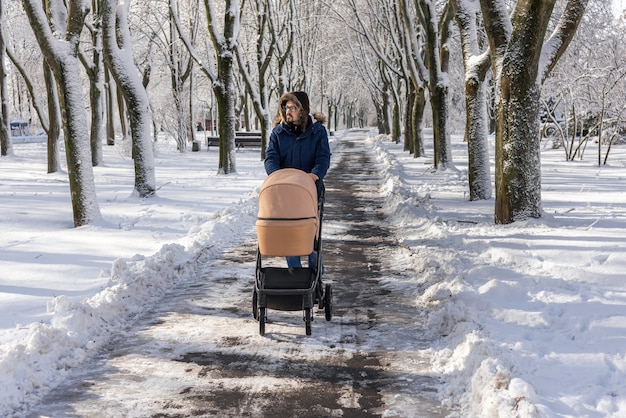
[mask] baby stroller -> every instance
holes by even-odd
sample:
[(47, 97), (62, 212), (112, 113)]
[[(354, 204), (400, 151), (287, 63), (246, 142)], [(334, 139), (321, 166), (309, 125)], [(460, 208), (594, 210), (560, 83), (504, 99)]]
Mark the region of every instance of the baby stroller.
[[(306, 335), (311, 335), (312, 310), (315, 304), (325, 311), (325, 320), (330, 321), (332, 317), (332, 291), (330, 283), (323, 286), (321, 273), (322, 265), (321, 257), (322, 243), (321, 235), (324, 200), (323, 186), (319, 200), (316, 184), (306, 172), (295, 169), (288, 168), (276, 171), (268, 176), (262, 186), (259, 196), (259, 210), (256, 224), (258, 240), (258, 245), (255, 280), (252, 303), (253, 317), (258, 320), (260, 335), (265, 335), (268, 308), (283, 311), (293, 311), (302, 310), (305, 323)], [(317, 265), (298, 268), (286, 268), (263, 266), (264, 261), (269, 257), (281, 257), (283, 264), (285, 256), (305, 256), (310, 254), (316, 252)]]

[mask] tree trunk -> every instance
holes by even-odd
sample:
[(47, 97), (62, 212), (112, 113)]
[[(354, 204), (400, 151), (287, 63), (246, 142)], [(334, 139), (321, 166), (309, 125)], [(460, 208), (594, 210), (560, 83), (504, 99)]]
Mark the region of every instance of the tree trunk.
[[(79, 79), (79, 63), (75, 56), (65, 62), (60, 63), (60, 73), (57, 77), (57, 84), (63, 90), (59, 96), (64, 122), (65, 151), (66, 155), (74, 216), (74, 226), (82, 226), (88, 224), (99, 217), (99, 211), (95, 194), (95, 185), (91, 163), (90, 146), (90, 140), (87, 129), (88, 125), (84, 107), (83, 91), (75, 80)], [(80, 110), (76, 104), (80, 104)]]
[(377, 127), (379, 134), (384, 135), (390, 135), (389, 111), (388, 113), (390, 99), (389, 94), (389, 88), (386, 82), (382, 81), (384, 82), (380, 88), (380, 97), (375, 97), (371, 94), (373, 103), (377, 118), (376, 121)]
[(437, 16), (434, 1), (421, 0), (420, 2), (423, 18), (423, 24), (426, 42), (425, 59), (429, 77), (428, 86), (433, 122), (434, 146), (434, 164), (436, 168), (444, 168), (452, 162), (450, 134), (448, 126), (449, 111), (447, 73), (447, 46), (439, 41), (440, 31), (447, 33), (447, 25), (450, 18), (447, 5), (440, 26), (437, 22)]
[(488, 147), (487, 108), (485, 79), (489, 66), (489, 57), (485, 52), (485, 39), (480, 43), (478, 23), (481, 18), (479, 14), (480, 9), (476, 7), (477, 0), (469, 1), (456, 0), (456, 18), (461, 37), (465, 75), (465, 98), (466, 108), (465, 141), (468, 147), (468, 163), (469, 193), (471, 201), (491, 199), (492, 191)]
[[(503, 66), (500, 84), (500, 99), (497, 105), (496, 128), (496, 188), (495, 219), (496, 223), (509, 223), (530, 217), (538, 219), (541, 215), (541, 190), (540, 147), (537, 123), (539, 116), (538, 107), (540, 92), (538, 85), (519, 71), (522, 61), (508, 60)], [(520, 55), (520, 60), (531, 59), (526, 55)]]
[[(502, 224), (541, 216), (541, 182), (539, 133), (538, 131), (540, 90), (537, 76), (542, 43), (555, 0), (520, 0), (513, 14), (512, 29), (505, 45), (494, 45), (496, 38), (492, 32), (489, 36), (492, 51), (499, 51), (502, 55), (497, 58), (502, 64), (501, 70), (496, 68), (496, 74), (499, 74), (499, 95), (496, 106), (496, 143), (495, 222)], [(487, 20), (495, 16), (491, 11), (486, 11), (485, 5), (481, 2), (483, 14)], [(507, 16), (501, 12), (500, 16)]]
[(209, 0), (205, 0), (209, 24), (209, 30), (217, 55), (217, 78), (214, 82), (213, 87), (218, 107), (218, 128), (220, 139), (220, 147), (218, 173), (224, 174), (236, 173), (235, 140), (236, 117), (235, 112), (235, 94), (234, 63), (235, 51), (238, 38), (239, 24), (239, 14), (238, 0), (226, 0), (225, 7), (223, 30), (223, 35), (218, 34), (216, 27), (216, 21), (213, 2)]
[(391, 132), (392, 134), (392, 138), (396, 144), (398, 143), (400, 138), (402, 137), (401, 132), (402, 132), (401, 123), (401, 115), (400, 111), (401, 107), (397, 96), (394, 94), (393, 98), (392, 109), (392, 120), (391, 118), (392, 126)]
[(414, 120), (413, 120), (412, 116), (414, 105), (416, 98), (416, 92), (414, 87), (412, 83), (408, 84), (406, 97), (405, 102), (405, 107), (404, 112), (405, 116), (404, 121), (404, 136), (403, 151), (407, 151), (412, 154), (415, 148), (415, 130), (413, 124)]
[(496, 107), (496, 184), (495, 223), (505, 224), (530, 217), (537, 218), (541, 217), (541, 184), (539, 126), (540, 85), (568, 45), (576, 30), (586, 6), (587, 0), (568, 0), (562, 16), (544, 49), (543, 44), (547, 28), (556, 0), (519, 0), (510, 20), (508, 12), (502, 3), (496, 0), (481, 0), (481, 6), (491, 51), (491, 62), (499, 89)]
[[(103, 133), (103, 105), (102, 101), (103, 97), (103, 83), (102, 68), (103, 64), (101, 55), (102, 51), (102, 36), (101, 19), (95, 19), (94, 30), (92, 34), (93, 53), (91, 64), (87, 70), (88, 75), (90, 82), (91, 129), (90, 134), (90, 140), (92, 156), (92, 165), (97, 166), (101, 164), (103, 159), (102, 151)], [(94, 15), (98, 12), (94, 10)]]
[(107, 145), (111, 146), (115, 145), (115, 138), (114, 115), (115, 91), (116, 87), (111, 80), (110, 73), (108, 69), (104, 68), (105, 78), (106, 109), (106, 137)]
[[(169, 56), (170, 80), (175, 107), (177, 115), (176, 119), (177, 123), (175, 138), (177, 144), (178, 150), (182, 153), (186, 152), (187, 146), (187, 141), (189, 129), (193, 129), (193, 124), (189, 125), (189, 119), (193, 116), (187, 112), (188, 108), (188, 99), (191, 100), (191, 94), (187, 95), (185, 91), (185, 82), (187, 78), (181, 60), (181, 54), (176, 29), (175, 19), (179, 17), (174, 15), (170, 9), (169, 28), (170, 39), (168, 52)], [(192, 30), (192, 38), (196, 32)]]
[(61, 170), (59, 156), (59, 142), (62, 120), (59, 104), (59, 98), (57, 92), (54, 76), (50, 67), (44, 59), (43, 69), (46, 87), (48, 107), (48, 117), (49, 121), (47, 133), (47, 151), (48, 173), (55, 173)]
[[(196, 130), (196, 126), (194, 122), (195, 113), (194, 108), (193, 92), (195, 87), (193, 82), (194, 78), (192, 74), (189, 78), (189, 87), (187, 117), (187, 134), (189, 143), (193, 143), (195, 140)], [(193, 60), (188, 63), (193, 67)], [(193, 68), (190, 72), (193, 73)]]
[[(87, 119), (82, 88), (76, 80), (80, 80), (80, 62), (77, 56), (79, 35), (83, 28), (85, 15), (88, 11), (80, 0), (73, 0), (69, 2), (66, 30), (62, 41), (55, 38), (40, 2), (33, 0), (23, 0), (23, 4), (42, 52), (54, 74), (58, 90), (63, 120), (63, 125), (70, 190), (74, 221), (76, 227), (88, 224), (100, 217), (95, 191), (95, 185), (91, 163)], [(57, 11), (56, 17), (62, 15), (61, 11)]]
[(491, 180), (489, 160), (488, 143), (486, 101), (486, 88), (484, 83), (474, 79), (469, 79), (466, 77), (465, 89), (466, 117), (465, 139), (468, 149), (468, 163), (469, 193), (471, 201), (490, 199), (492, 194)]
[[(440, 84), (435, 80), (431, 78), (429, 84), (431, 109), (433, 120), (434, 152), (434, 164), (436, 168), (445, 168), (451, 161), (450, 136), (448, 125), (448, 115), (449, 111), (448, 100), (448, 86)], [(432, 88), (434, 82), (436, 87)]]
[[(393, 107), (392, 103), (393, 99), (397, 94), (394, 84), (394, 77), (390, 74), (388, 69), (383, 65), (378, 65), (378, 71), (380, 74), (381, 84), (380, 89), (381, 91), (380, 98), (373, 97), (373, 101), (379, 102), (377, 109), (377, 113), (379, 121), (379, 132), (386, 135), (390, 135), (393, 142), (398, 143), (400, 136), (394, 136), (394, 134), (401, 134), (397, 132), (394, 133), (392, 128), (393, 124), (393, 120), (392, 111)], [(375, 92), (371, 95), (374, 96)]]
[[(124, 99), (124, 95), (121, 88), (116, 81), (113, 85), (114, 85), (115, 89), (115, 94), (114, 96), (117, 102), (118, 115), (120, 124), (122, 140), (127, 140), (129, 135), (128, 134), (128, 129), (127, 116), (126, 105)], [(110, 69), (109, 72), (113, 75)], [(116, 78), (113, 76), (114, 80)]]
[(426, 104), (425, 92), (424, 88), (420, 86), (417, 89), (412, 111), (410, 115), (412, 119), (412, 123), (414, 131), (414, 145), (413, 156), (416, 158), (425, 156), (423, 130), (423, 124), (424, 112)]
[(220, 139), (220, 146), (218, 170), (220, 174), (228, 174), (236, 172), (235, 144), (235, 129), (236, 125), (235, 104), (235, 97), (233, 89), (234, 82), (233, 60), (223, 56), (218, 62), (218, 73), (219, 83), (214, 84), (214, 91), (218, 107), (218, 131)]
[(188, 128), (187, 119), (187, 104), (183, 88), (182, 82), (179, 81), (177, 84), (172, 86), (173, 88), (172, 93), (174, 97), (175, 108), (177, 116), (176, 121), (177, 125), (176, 128), (175, 139), (179, 152), (183, 153), (186, 152), (187, 144), (187, 126)]
[(154, 195), (156, 191), (155, 168), (150, 129), (149, 100), (141, 79), (137, 70), (132, 64), (132, 48), (130, 44), (130, 34), (128, 28), (128, 23), (125, 19), (128, 14), (129, 2), (118, 5), (117, 0), (102, 0), (100, 7), (103, 23), (103, 40), (105, 61), (123, 95), (127, 108), (131, 127), (132, 145), (132, 154), (134, 162), (135, 176), (134, 192), (141, 197), (148, 197)]
[(103, 112), (102, 95), (103, 97), (101, 74), (101, 66), (99, 53), (94, 52), (93, 65), (90, 69), (89, 73), (90, 85), (91, 126), (90, 133), (90, 141), (92, 157), (92, 165), (97, 166), (101, 164), (103, 159), (102, 151), (103, 133)]
[(5, 24), (4, 17), (4, 2), (0, 6), (0, 155), (5, 156), (12, 154), (12, 145), (10, 129), (10, 122), (8, 100), (7, 74), (4, 63), (6, 62), (6, 47), (4, 29)]

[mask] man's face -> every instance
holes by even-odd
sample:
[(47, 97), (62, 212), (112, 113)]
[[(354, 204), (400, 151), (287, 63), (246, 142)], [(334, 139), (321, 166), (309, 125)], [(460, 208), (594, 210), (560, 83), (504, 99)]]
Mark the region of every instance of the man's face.
[(296, 125), (298, 125), (300, 121), (300, 110), (298, 106), (293, 102), (291, 101), (287, 101), (285, 105), (285, 116), (286, 120), (288, 123), (290, 122)]

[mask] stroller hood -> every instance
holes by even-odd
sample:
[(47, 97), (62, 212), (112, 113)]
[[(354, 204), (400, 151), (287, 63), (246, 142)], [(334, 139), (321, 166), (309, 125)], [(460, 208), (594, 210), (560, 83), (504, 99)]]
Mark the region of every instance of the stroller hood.
[(307, 255), (312, 252), (319, 225), (319, 218), (317, 196), (317, 189), (315, 183), (307, 173), (298, 169), (286, 168), (274, 172), (267, 177), (263, 184), (259, 193), (259, 205), (258, 218), (256, 223), (260, 254), (270, 256), (292, 256)]

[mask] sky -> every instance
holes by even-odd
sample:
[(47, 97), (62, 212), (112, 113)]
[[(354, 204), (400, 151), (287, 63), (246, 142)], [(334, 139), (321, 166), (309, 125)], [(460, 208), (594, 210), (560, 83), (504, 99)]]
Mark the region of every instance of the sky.
[[(331, 147), (339, 147), (344, 137), (364, 140), (376, 156), (383, 183), (384, 210), (397, 231), (397, 241), (412, 250), (386, 261), (415, 274), (413, 279), (401, 282), (389, 277), (385, 285), (411, 296), (416, 308), (426, 315), (433, 344), (419, 351), (431, 360), (426, 372), (443, 380), (438, 395), (454, 416), (497, 417), (626, 417), (626, 213), (626, 144), (614, 146), (606, 166), (597, 166), (597, 144), (589, 144), (582, 160), (566, 162), (563, 149), (554, 149), (549, 141), (542, 142), (542, 197), (544, 217), (505, 225), (493, 225), (493, 200), (468, 203), (466, 149), (461, 135), (452, 135), (454, 165), (444, 171), (434, 171), (430, 157), (414, 159), (398, 145), (372, 131), (341, 131), (332, 137)], [(132, 196), (133, 172), (128, 144), (104, 147), (104, 165), (93, 168), (102, 220), (84, 227), (73, 228), (67, 173), (46, 174), (45, 142), (14, 143), (14, 156), (0, 158), (0, 388), (0, 416), (18, 416), (63, 382), (69, 371), (88, 361), (115, 332), (131, 324), (136, 315), (175, 286), (191, 280), (190, 266), (199, 252), (210, 248), (216, 253), (236, 245), (249, 234), (255, 215), (256, 196), (265, 175), (258, 151), (245, 150), (236, 154), (238, 174), (217, 176), (218, 150), (178, 153), (172, 140), (155, 143), (157, 197), (146, 200)], [(423, 336), (406, 335), (408, 345)], [(403, 417), (412, 412), (394, 410)]]

